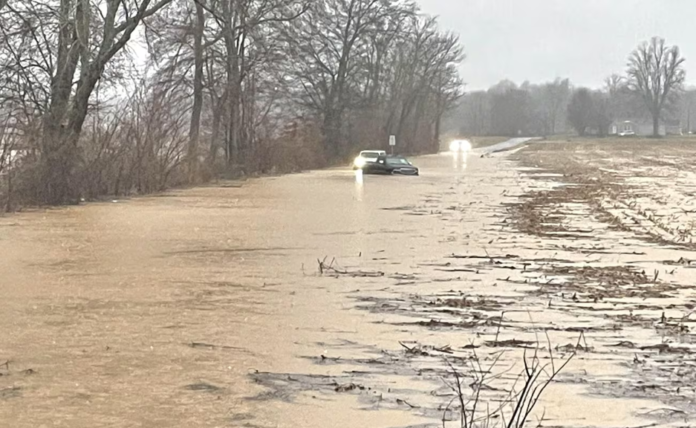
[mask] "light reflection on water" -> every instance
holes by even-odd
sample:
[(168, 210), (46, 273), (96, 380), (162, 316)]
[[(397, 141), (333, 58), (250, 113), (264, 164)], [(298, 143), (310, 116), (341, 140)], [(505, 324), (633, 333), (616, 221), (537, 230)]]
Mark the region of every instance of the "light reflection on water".
[(453, 168), (458, 171), (463, 171), (467, 169), (467, 161), (468, 153), (466, 152), (454, 151), (456, 152), (452, 152)]
[(364, 201), (363, 200), (364, 188), (364, 180), (363, 171), (361, 170), (356, 170), (354, 174), (355, 174), (355, 199), (360, 202)]

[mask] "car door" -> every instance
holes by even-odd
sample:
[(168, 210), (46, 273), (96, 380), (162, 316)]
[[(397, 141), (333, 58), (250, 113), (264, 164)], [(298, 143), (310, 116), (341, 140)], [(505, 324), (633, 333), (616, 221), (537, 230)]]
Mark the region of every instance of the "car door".
[(376, 171), (380, 173), (389, 173), (391, 172), (391, 168), (387, 162), (387, 158), (386, 155), (380, 155), (378, 158), (376, 164), (375, 162)]

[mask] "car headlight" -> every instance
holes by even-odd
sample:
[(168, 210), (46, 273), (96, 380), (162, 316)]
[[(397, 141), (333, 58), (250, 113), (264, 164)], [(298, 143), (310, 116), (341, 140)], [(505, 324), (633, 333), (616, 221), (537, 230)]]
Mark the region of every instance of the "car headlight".
[(473, 148), (472, 147), (471, 143), (467, 140), (456, 140), (451, 142), (450, 147), (450, 151), (455, 152), (465, 152), (469, 151)]
[(357, 168), (362, 168), (366, 163), (365, 159), (361, 157), (357, 157), (354, 161), (354, 166), (359, 167)]

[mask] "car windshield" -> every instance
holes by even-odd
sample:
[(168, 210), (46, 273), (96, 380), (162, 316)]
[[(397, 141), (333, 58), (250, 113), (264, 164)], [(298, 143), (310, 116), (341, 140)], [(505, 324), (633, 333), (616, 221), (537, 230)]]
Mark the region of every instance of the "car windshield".
[(366, 158), (375, 159), (379, 157), (379, 152), (361, 152), (360, 155), (361, 157)]
[(403, 158), (387, 158), (387, 163), (391, 165), (410, 165), (410, 163), (407, 159)]

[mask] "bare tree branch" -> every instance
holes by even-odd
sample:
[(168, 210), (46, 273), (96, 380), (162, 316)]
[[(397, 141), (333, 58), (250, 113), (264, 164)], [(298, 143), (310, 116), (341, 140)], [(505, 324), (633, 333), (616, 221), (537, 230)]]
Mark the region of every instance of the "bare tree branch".
[(628, 74), (630, 87), (642, 97), (653, 120), (653, 136), (660, 136), (659, 124), (662, 114), (670, 95), (681, 88), (684, 82), (686, 74), (683, 65), (685, 60), (681, 55), (678, 46), (667, 46), (665, 40), (661, 38), (655, 37), (648, 42), (643, 43), (633, 52), (629, 58), (627, 75)]

